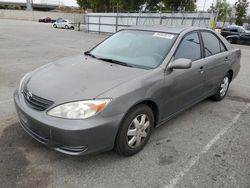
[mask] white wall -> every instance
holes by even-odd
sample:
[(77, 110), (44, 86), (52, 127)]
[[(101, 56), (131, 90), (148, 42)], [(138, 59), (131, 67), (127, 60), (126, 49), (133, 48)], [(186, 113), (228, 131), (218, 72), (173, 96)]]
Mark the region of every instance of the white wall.
[(8, 19), (27, 20), (36, 21), (40, 18), (45, 17), (49, 17), (53, 19), (62, 18), (69, 19), (73, 21), (74, 22), (80, 22), (84, 24), (85, 22), (84, 14), (74, 13), (65, 13), (51, 12), (35, 11), (17, 10), (12, 10), (0, 9), (0, 19)]

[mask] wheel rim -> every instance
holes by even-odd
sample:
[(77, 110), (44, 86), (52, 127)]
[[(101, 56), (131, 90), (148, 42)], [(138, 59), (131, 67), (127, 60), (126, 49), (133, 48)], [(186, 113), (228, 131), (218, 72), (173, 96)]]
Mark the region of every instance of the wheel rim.
[(134, 118), (129, 126), (127, 134), (127, 143), (130, 148), (136, 148), (141, 145), (144, 141), (145, 139), (148, 135), (150, 128), (150, 121), (147, 115), (145, 114), (141, 114)]
[(227, 77), (226, 76), (223, 80), (222, 85), (221, 83), (220, 95), (223, 97), (226, 93), (228, 88), (229, 82), (229, 78)]

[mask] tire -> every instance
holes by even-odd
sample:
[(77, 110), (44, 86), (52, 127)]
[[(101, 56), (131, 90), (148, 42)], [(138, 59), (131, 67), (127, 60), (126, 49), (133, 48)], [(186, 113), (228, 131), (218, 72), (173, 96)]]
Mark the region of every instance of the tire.
[(65, 29), (69, 29), (69, 26), (67, 25), (65, 25)]
[(228, 73), (227, 73), (222, 80), (220, 84), (219, 88), (216, 93), (216, 94), (211, 97), (214, 101), (221, 101), (226, 95), (230, 84), (231, 78), (230, 74)]
[[(147, 143), (150, 137), (152, 130), (154, 126), (154, 116), (152, 111), (151, 108), (146, 105), (142, 104), (141, 104), (132, 109), (130, 112), (128, 112), (123, 121), (119, 130), (116, 138), (115, 149), (118, 154), (125, 156), (130, 156), (135, 154), (142, 150)], [(144, 119), (145, 121), (142, 120)]]
[(52, 25), (54, 26), (52, 27), (57, 28), (57, 25), (55, 24)]
[(70, 29), (74, 30), (74, 27), (72, 26), (71, 25)]

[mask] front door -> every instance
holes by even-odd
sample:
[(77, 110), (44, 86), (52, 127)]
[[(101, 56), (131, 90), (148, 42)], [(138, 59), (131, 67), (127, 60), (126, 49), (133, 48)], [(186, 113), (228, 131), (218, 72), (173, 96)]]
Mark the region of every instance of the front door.
[(205, 63), (203, 58), (202, 60), (202, 50), (199, 36), (197, 32), (193, 32), (188, 34), (184, 37), (176, 51), (175, 55), (173, 57), (173, 61), (179, 58), (184, 58), (192, 60), (192, 64), (191, 68), (187, 69), (179, 69), (167, 70), (165, 74), (165, 84), (164, 91), (165, 93), (163, 99), (163, 113), (164, 117), (162, 119), (166, 119), (189, 106), (202, 99), (204, 95), (204, 84), (205, 80), (204, 71), (204, 67)]

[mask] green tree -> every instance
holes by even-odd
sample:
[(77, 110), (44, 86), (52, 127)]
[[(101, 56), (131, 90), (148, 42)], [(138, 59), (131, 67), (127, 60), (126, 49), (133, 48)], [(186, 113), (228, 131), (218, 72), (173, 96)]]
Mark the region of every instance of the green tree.
[(237, 0), (239, 1), (235, 3), (236, 17), (236, 25), (243, 25), (243, 20), (245, 19), (248, 6), (249, 6), (249, 2), (246, 0)]
[(123, 9), (124, 4), (124, 0), (110, 0), (110, 6), (112, 10), (112, 12), (119, 12), (119, 10)]
[(165, 5), (165, 10), (168, 11), (178, 11), (182, 10), (183, 11), (195, 11), (196, 9), (196, 0), (163, 0), (163, 1)]
[(217, 3), (218, 15), (218, 20), (223, 21), (223, 25), (224, 25), (228, 17), (230, 17), (232, 13), (232, 6), (230, 5), (231, 4), (226, 1), (228, 0), (225, 0), (221, 1)]
[(77, 3), (81, 9), (86, 10), (89, 8), (90, 8), (90, 0), (76, 0), (77, 2)]
[(101, 0), (90, 0), (90, 8), (95, 12), (105, 12), (102, 10), (103, 6), (102, 8), (103, 5)]
[(165, 5), (162, 8), (163, 11), (177, 11), (181, 10), (186, 11), (194, 11), (196, 8), (196, 0), (76, 0), (78, 5), (83, 9), (85, 10), (89, 8), (90, 8), (95, 12), (108, 12), (125, 11), (133, 12), (135, 11), (139, 11), (141, 5), (146, 4), (146, 9), (150, 11), (154, 10), (159, 10), (160, 8), (159, 4), (162, 3)]

